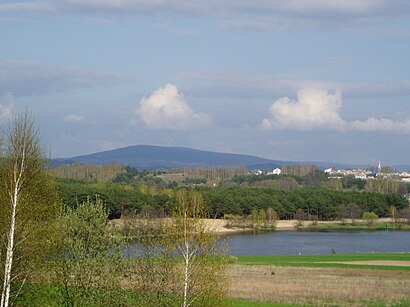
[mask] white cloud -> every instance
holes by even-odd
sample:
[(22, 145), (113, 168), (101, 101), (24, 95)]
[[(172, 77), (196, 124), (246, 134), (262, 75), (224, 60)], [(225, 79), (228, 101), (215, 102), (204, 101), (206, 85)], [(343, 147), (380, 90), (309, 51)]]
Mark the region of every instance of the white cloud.
[(14, 96), (10, 93), (5, 93), (0, 101), (0, 121), (5, 121), (11, 119), (12, 115), (13, 117), (14, 103)]
[(71, 114), (67, 115), (62, 119), (66, 122), (83, 122), (85, 120), (84, 116), (77, 114)]
[(342, 101), (341, 92), (337, 90), (333, 92), (327, 90), (314, 88), (304, 88), (297, 91), (297, 100), (292, 100), (287, 97), (283, 97), (275, 101), (269, 109), (269, 117), (263, 119), (259, 127), (265, 130), (311, 130), (315, 129), (332, 130), (338, 130), (365, 131), (370, 132), (374, 131), (391, 132), (410, 133), (410, 120), (402, 121), (396, 121), (389, 119), (371, 117), (364, 121), (356, 120), (348, 122), (343, 119), (341, 115)]
[(342, 103), (340, 90), (333, 93), (320, 89), (305, 88), (297, 91), (297, 100), (294, 101), (287, 97), (283, 97), (275, 101), (269, 109), (270, 117), (262, 120), (261, 128), (266, 129), (294, 129), (307, 130), (317, 128), (344, 129), (345, 123), (339, 113)]
[(159, 130), (188, 130), (199, 129), (207, 126), (211, 123), (211, 119), (207, 114), (201, 113), (196, 113), (189, 105), (184, 95), (178, 91), (177, 87), (171, 84), (168, 84), (155, 91), (148, 97), (143, 97), (140, 102), (140, 106), (137, 112), (140, 121), (142, 121), (147, 128)]
[(351, 129), (356, 130), (362, 131), (389, 132), (410, 133), (410, 120), (400, 122), (389, 119), (371, 117), (364, 121), (356, 120), (350, 123)]

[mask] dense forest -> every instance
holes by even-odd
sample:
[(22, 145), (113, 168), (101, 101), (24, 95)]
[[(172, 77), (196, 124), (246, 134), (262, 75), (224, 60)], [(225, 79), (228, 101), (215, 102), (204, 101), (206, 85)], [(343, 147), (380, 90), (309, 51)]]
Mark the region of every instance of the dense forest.
[[(217, 169), (205, 171), (204, 169), (196, 170), (189, 169), (172, 172), (147, 172), (128, 167), (119, 168), (118, 164), (105, 166), (105, 171), (111, 174), (112, 180), (107, 180), (110, 176), (101, 173), (101, 168), (95, 167), (100, 173), (90, 176), (90, 171), (81, 171), (79, 165), (75, 165), (77, 179), (59, 178), (57, 182), (61, 199), (67, 206), (74, 207), (91, 196), (97, 196), (102, 199), (109, 212), (110, 219), (132, 214), (161, 217), (169, 215), (175, 204), (175, 194), (178, 189), (188, 186), (202, 194), (206, 204), (206, 215), (213, 218), (222, 218), (226, 215), (247, 216), (254, 210), (273, 208), (280, 219), (292, 219), (296, 217), (306, 219), (329, 220), (346, 217), (359, 216), (364, 212), (374, 212), (380, 217), (389, 217), (392, 206), (399, 210), (408, 206), (408, 202), (401, 196), (408, 192), (408, 187), (405, 183), (382, 179), (367, 181), (348, 176), (341, 179), (328, 179), (323, 172), (312, 166), (288, 168), (291, 174), (281, 175), (248, 175), (242, 170), (229, 170)], [(84, 169), (92, 170), (91, 166), (83, 166)], [(75, 174), (66, 170), (65, 174)], [(98, 180), (98, 175), (106, 179)]]

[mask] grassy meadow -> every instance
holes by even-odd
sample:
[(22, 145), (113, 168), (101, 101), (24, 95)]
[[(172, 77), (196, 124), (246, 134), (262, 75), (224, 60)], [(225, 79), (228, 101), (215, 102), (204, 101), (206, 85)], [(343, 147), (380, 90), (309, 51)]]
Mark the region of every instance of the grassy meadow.
[[(242, 256), (236, 257), (236, 264), (232, 266), (231, 275), (232, 282), (229, 295), (233, 298), (249, 300), (247, 305), (237, 305), (241, 306), (410, 306), (410, 253), (378, 253), (376, 254), (349, 254), (289, 256)], [(268, 305), (254, 305), (254, 302), (266, 302)]]
[[(347, 254), (288, 256), (243, 256), (233, 257), (227, 272), (230, 281), (225, 306), (240, 307), (265, 307), (276, 306), (280, 307), (299, 306), (393, 306), (401, 307), (410, 306), (410, 253), (376, 253), (374, 254)], [(21, 301), (22, 305), (26, 303), (31, 306), (55, 306), (58, 302), (56, 294), (59, 289), (55, 286), (40, 288), (34, 286), (25, 293)], [(113, 306), (146, 306), (150, 293), (138, 293), (128, 289), (119, 289), (112, 294)]]
[[(318, 255), (283, 256), (241, 256), (235, 257), (235, 261), (239, 264), (250, 265), (271, 265), (280, 266), (303, 267), (324, 267), (347, 268), (370, 269), (404, 271), (410, 271), (410, 266), (400, 265), (400, 263), (396, 263), (393, 265), (389, 265), (392, 261), (397, 262), (401, 262), (410, 264), (410, 253), (374, 253), (370, 254), (340, 254)], [(371, 264), (378, 261), (377, 265), (373, 265)], [(365, 264), (362, 262), (368, 262)]]

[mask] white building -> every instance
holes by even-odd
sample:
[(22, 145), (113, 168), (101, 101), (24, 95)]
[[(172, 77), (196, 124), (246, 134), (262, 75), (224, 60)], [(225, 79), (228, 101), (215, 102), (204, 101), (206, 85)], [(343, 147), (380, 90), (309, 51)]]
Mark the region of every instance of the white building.
[(272, 174), (276, 175), (280, 175), (282, 171), (280, 168), (275, 168), (272, 172)]
[(333, 168), (330, 168), (323, 171), (325, 172), (323, 173), (327, 174), (331, 174), (333, 172)]

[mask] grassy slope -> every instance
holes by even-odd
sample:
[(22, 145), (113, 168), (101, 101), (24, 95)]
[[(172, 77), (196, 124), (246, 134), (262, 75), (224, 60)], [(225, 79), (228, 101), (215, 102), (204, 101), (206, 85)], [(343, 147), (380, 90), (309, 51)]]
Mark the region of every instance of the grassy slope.
[(331, 263), (334, 262), (342, 262), (378, 260), (409, 261), (410, 261), (410, 253), (376, 253), (374, 254), (342, 254), (320, 255), (283, 256), (240, 256), (236, 257), (239, 264), (254, 265), (272, 265), (287, 266), (310, 267), (340, 267), (376, 269), (393, 270), (403, 270), (410, 271), (410, 267), (400, 266), (359, 265), (349, 264)]

